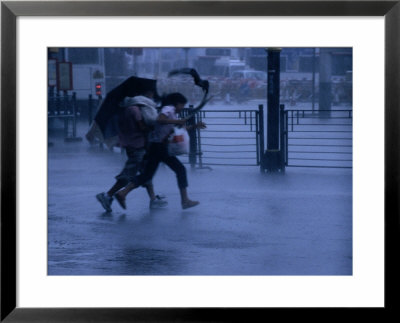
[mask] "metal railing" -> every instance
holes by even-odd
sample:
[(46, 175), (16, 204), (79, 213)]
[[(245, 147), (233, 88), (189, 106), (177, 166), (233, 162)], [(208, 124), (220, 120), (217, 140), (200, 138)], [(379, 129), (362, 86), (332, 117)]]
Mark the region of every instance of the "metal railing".
[(282, 138), (284, 145), (284, 157), (286, 166), (303, 167), (351, 168), (352, 168), (352, 110), (319, 110), (315, 111), (307, 110), (285, 110), (284, 115), (282, 134)]
[[(191, 147), (189, 157), (189, 162), (192, 167), (205, 168), (218, 165), (225, 166), (256, 166), (260, 165), (261, 151), (260, 147), (263, 147), (263, 136), (261, 136), (260, 113), (256, 110), (205, 110), (197, 113), (189, 122), (190, 125), (201, 121), (206, 123), (207, 128), (202, 130), (195, 130), (190, 133), (191, 141)], [(190, 109), (187, 109), (185, 113), (190, 113)]]
[[(260, 104), (257, 110), (207, 110), (202, 110), (193, 115), (188, 121), (189, 125), (202, 121), (206, 123), (207, 128), (202, 130), (196, 129), (189, 130), (190, 140), (190, 155), (181, 157), (182, 162), (190, 164), (192, 168), (210, 168), (210, 166), (259, 166), (261, 171), (270, 171), (267, 166), (269, 159), (278, 158), (278, 166), (283, 172), (285, 167), (313, 167), (336, 168), (352, 168), (352, 110), (288, 110), (281, 104), (279, 121), (280, 137), (279, 150), (273, 156), (265, 153), (264, 132), (264, 107)], [(94, 106), (101, 101), (91, 99), (89, 103), (89, 123), (91, 122)], [(191, 108), (182, 110), (182, 118), (191, 114)]]
[(73, 140), (81, 140), (77, 136), (77, 125), (76, 92), (71, 95), (66, 94), (62, 95), (49, 95), (48, 100), (48, 114), (49, 128), (51, 120), (60, 119), (64, 122), (63, 126), (64, 130), (64, 138), (66, 141)]

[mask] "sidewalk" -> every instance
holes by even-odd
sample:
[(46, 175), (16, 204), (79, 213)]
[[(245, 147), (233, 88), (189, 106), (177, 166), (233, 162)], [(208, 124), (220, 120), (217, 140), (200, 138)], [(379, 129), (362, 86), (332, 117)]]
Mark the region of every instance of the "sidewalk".
[(49, 213), (48, 218), (49, 240), (49, 275), (352, 275), (352, 170), (287, 168), (286, 174), (260, 174), (258, 167), (215, 167), (208, 169), (191, 171), (187, 164), (189, 186), (188, 191), (191, 198), (200, 201), (200, 206), (183, 211), (180, 206), (179, 194), (174, 173), (163, 165), (159, 169), (154, 179), (155, 192), (166, 195), (169, 202), (167, 209), (149, 211), (149, 200), (143, 187), (134, 191), (127, 198), (127, 210), (122, 210), (114, 200), (112, 213), (106, 213), (94, 197), (97, 193), (108, 190), (125, 161), (125, 155), (96, 148), (90, 148), (85, 139), (81, 142), (64, 143), (62, 139), (51, 138), (53, 145), (49, 147)]

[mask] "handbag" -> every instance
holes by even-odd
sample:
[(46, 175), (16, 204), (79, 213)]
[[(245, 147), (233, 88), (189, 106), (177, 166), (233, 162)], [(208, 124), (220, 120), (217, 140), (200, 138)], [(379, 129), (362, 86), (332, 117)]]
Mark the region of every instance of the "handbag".
[(168, 147), (168, 151), (171, 156), (181, 155), (183, 154), (187, 154), (189, 153), (190, 141), (189, 135), (186, 129), (182, 128), (174, 127), (174, 131), (173, 132), (169, 138)]

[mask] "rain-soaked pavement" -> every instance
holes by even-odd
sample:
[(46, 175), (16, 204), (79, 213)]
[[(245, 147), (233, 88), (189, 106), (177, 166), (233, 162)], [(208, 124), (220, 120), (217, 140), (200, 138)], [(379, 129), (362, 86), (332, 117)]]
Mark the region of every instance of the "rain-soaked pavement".
[(148, 198), (144, 189), (135, 190), (127, 198), (127, 210), (122, 210), (114, 200), (112, 213), (106, 213), (94, 197), (97, 193), (108, 190), (125, 161), (125, 155), (96, 147), (90, 147), (86, 141), (65, 143), (61, 137), (49, 137), (52, 144), (48, 151), (48, 275), (352, 275), (352, 170), (287, 168), (286, 174), (260, 174), (258, 167), (220, 167), (191, 171), (187, 164), (190, 198), (200, 201), (200, 206), (182, 211), (174, 173), (162, 165), (154, 178), (155, 192), (166, 195), (169, 202), (168, 208), (150, 211)]

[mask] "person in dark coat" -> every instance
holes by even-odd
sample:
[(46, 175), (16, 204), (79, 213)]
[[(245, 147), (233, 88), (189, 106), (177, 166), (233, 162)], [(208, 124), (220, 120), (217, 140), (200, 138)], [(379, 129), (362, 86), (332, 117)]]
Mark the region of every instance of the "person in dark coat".
[[(94, 123), (98, 130), (93, 135), (97, 133), (102, 140), (112, 147), (115, 143), (119, 143), (121, 147), (125, 150), (128, 158), (123, 169), (120, 174), (116, 176), (116, 182), (108, 191), (97, 194), (96, 197), (99, 202), (107, 212), (112, 212), (111, 206), (114, 194), (119, 190), (126, 186), (142, 168), (144, 163), (144, 157), (146, 153), (147, 135), (148, 130), (144, 122), (140, 108), (141, 105), (148, 105), (155, 108), (156, 104), (153, 98), (158, 97), (156, 87), (156, 80), (132, 77), (108, 93), (96, 116)], [(164, 207), (167, 203), (164, 197), (155, 194), (152, 182), (148, 181), (142, 185), (145, 187), (150, 198), (150, 208)], [(124, 105), (124, 98), (131, 98), (135, 104)]]
[[(188, 185), (186, 169), (182, 163), (177, 157), (170, 154), (168, 150), (168, 139), (173, 130), (174, 126), (185, 126), (187, 119), (178, 119), (178, 113), (182, 111), (188, 100), (180, 93), (172, 93), (165, 97), (163, 106), (160, 113), (155, 127), (149, 137), (150, 145), (148, 152), (148, 160), (142, 173), (138, 175), (123, 189), (118, 192), (114, 195), (116, 199), (123, 209), (127, 208), (125, 200), (128, 193), (138, 187), (151, 180), (155, 174), (160, 162), (165, 163), (176, 174), (178, 187), (180, 192), (181, 200), (181, 205), (183, 209), (192, 208), (200, 203), (192, 200), (188, 197), (187, 189)], [(186, 128), (193, 127), (203, 129), (207, 126), (203, 122), (199, 122), (195, 125), (186, 127)]]
[(103, 143), (103, 142), (110, 148), (114, 146), (118, 143), (118, 116), (119, 104), (123, 101), (125, 97), (134, 97), (140, 95), (144, 95), (148, 92), (152, 92), (152, 96), (155, 101), (159, 100), (156, 87), (157, 81), (152, 79), (143, 78), (132, 76), (123, 82), (107, 94), (106, 97), (102, 103), (86, 136), (87, 140), (92, 144), (96, 139)]

